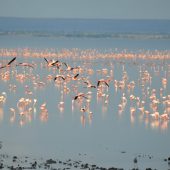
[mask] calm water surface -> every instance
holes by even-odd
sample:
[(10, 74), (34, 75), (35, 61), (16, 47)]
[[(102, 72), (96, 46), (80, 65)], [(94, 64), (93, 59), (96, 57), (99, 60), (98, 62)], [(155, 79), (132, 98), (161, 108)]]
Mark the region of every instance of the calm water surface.
[[(148, 167), (160, 169), (168, 169), (168, 164), (162, 160), (168, 157), (170, 152), (169, 146), (170, 136), (169, 120), (156, 119), (151, 116), (156, 110), (161, 116), (164, 112), (170, 114), (169, 109), (169, 105), (164, 103), (170, 93), (170, 60), (161, 60), (131, 59), (97, 58), (90, 60), (80, 58), (84, 53), (79, 53), (77, 58), (63, 57), (54, 58), (49, 56), (48, 60), (53, 59), (65, 62), (73, 67), (81, 66), (82, 70), (66, 72), (61, 72), (56, 68), (47, 68), (47, 64), (43, 58), (37, 58), (17, 56), (16, 60), (11, 67), (0, 70), (0, 93), (5, 92), (7, 97), (5, 102), (0, 105), (0, 139), (3, 143), (2, 151), (14, 155), (29, 155), (35, 157), (59, 158), (63, 160), (69, 159), (78, 160), (107, 167), (114, 166), (129, 169), (134, 167), (133, 159), (138, 156), (138, 168), (143, 169)], [(35, 50), (49, 49), (52, 48), (58, 52), (62, 49), (66, 49), (79, 48), (80, 50), (87, 50), (84, 55), (89, 56), (88, 49), (94, 49), (102, 53), (107, 52), (108, 54), (118, 48), (117, 54), (125, 49), (134, 53), (140, 53), (147, 55), (147, 51), (159, 50), (164, 52), (169, 50), (169, 38), (165, 39), (125, 38), (104, 38), (84, 37), (78, 38), (74, 36), (70, 38), (66, 37), (33, 37), (21, 34), (17, 35), (2, 34), (0, 41), (0, 48), (31, 48)], [(88, 78), (95, 87), (99, 79), (105, 79), (110, 78), (109, 87), (103, 85), (98, 89), (102, 90), (102, 94), (95, 88), (85, 88), (84, 78)], [(68, 72), (72, 76), (79, 73), (78, 80), (69, 80), (66, 85), (62, 79), (58, 83), (53, 80), (57, 74), (66, 76)], [(83, 113), (81, 109), (88, 106), (88, 102), (84, 98), (80, 101), (71, 102), (78, 92), (91, 93), (88, 97), (90, 100), (88, 110)], [(26, 108), (19, 110), (17, 104), (21, 98), (30, 99), (31, 101)], [(150, 94), (155, 94), (159, 102), (155, 111), (151, 105)], [(32, 63), (36, 65), (34, 69), (26, 67), (15, 67), (16, 63), (25, 62)], [(115, 81), (125, 81), (125, 88), (115, 87)], [(13, 58), (1, 56), (0, 61), (1, 65)], [(134, 80), (135, 85), (134, 89), (128, 90), (128, 84)], [(136, 100), (130, 100), (130, 95), (133, 95), (140, 100), (138, 104)], [(149, 115), (140, 111), (143, 105), (145, 111), (149, 111)], [(30, 110), (27, 115), (20, 116), (21, 112)], [(162, 78), (167, 80), (166, 85), (162, 83)], [(45, 102), (46, 104), (45, 109), (40, 109)], [(15, 110), (16, 114), (14, 115), (11, 109)], [(127, 101), (123, 103), (123, 96)], [(62, 69), (67, 69), (63, 64)], [(60, 102), (65, 102), (63, 107)], [(35, 99), (37, 101), (35, 105), (33, 103)], [(150, 80), (143, 80), (147, 77)], [(163, 32), (167, 30), (161, 29)]]
[[(113, 165), (119, 167), (133, 167), (133, 158), (139, 154), (153, 156), (151, 161), (145, 157), (139, 161), (139, 167), (167, 167), (163, 160), (169, 153), (169, 120), (154, 119), (139, 110), (141, 103), (138, 106), (135, 101), (130, 101), (130, 95), (138, 96), (141, 101), (145, 101), (144, 108), (150, 112), (150, 114), (154, 113), (150, 105), (151, 103), (149, 97), (153, 89), (156, 89), (156, 95), (160, 102), (157, 110), (161, 115), (165, 110), (165, 106), (162, 98), (160, 94), (160, 88), (163, 88), (162, 96), (168, 96), (170, 89), (169, 81), (164, 87), (162, 84), (162, 77), (165, 77), (169, 80), (169, 61), (162, 63), (162, 61), (141, 61), (137, 59), (135, 64), (130, 60), (117, 60), (111, 59), (87, 61), (60, 59), (60, 61), (68, 63), (74, 66), (81, 66), (83, 71), (79, 73), (79, 80), (72, 80), (64, 85), (61, 79), (57, 84), (53, 80), (47, 80), (47, 76), (50, 75), (54, 78), (58, 74), (58, 69), (46, 68), (46, 61), (42, 58), (36, 59), (18, 57), (16, 62), (33, 62), (37, 64), (36, 68), (32, 69), (28, 68), (12, 67), (8, 70), (1, 70), (1, 83), (0, 90), (7, 93), (7, 98), (5, 103), (1, 105), (0, 125), (1, 139), (4, 144), (4, 150), (8, 153), (49, 157), (47, 156), (59, 157), (63, 159), (69, 158), (82, 159), (82, 160), (108, 167)], [(97, 94), (97, 89), (88, 89), (81, 78), (87, 77), (93, 84), (97, 85), (97, 81), (101, 78), (106, 79), (107, 75), (113, 79), (109, 83), (109, 87), (103, 86), (101, 95)], [(32, 108), (28, 116), (20, 116), (21, 110), (16, 106), (20, 98), (34, 99), (38, 100), (34, 107), (32, 103), (27, 106)], [(77, 100), (72, 103), (72, 100), (78, 92), (88, 93), (90, 90), (91, 94), (91, 101), (89, 104), (89, 111), (81, 112), (81, 108), (88, 105), (85, 98), (78, 102)], [(127, 87), (115, 89), (114, 80), (120, 81), (126, 73), (127, 76), (126, 85), (131, 81), (135, 81), (135, 88), (129, 91)], [(143, 87), (140, 81), (142, 72), (147, 71), (152, 78), (151, 82), (146, 82)], [(11, 77), (7, 80), (3, 80), (2, 75), (5, 71), (9, 71)], [(122, 111), (119, 107), (122, 102), (123, 95), (126, 97), (127, 101)], [(26, 78), (17, 80), (16, 76), (22, 74)], [(45, 103), (47, 111), (42, 111), (40, 107)], [(36, 83), (44, 82), (43, 87), (37, 87)], [(15, 109), (16, 113), (15, 118), (9, 108)], [(130, 114), (130, 108), (135, 108), (135, 114)], [(26, 94), (27, 85), (32, 94)], [(63, 91), (65, 85), (70, 91)], [(65, 106), (58, 106), (62, 100)], [(89, 69), (93, 69), (93, 73), (88, 73)], [(150, 63), (156, 64), (151, 67)], [(16, 89), (12, 87), (16, 84)], [(147, 88), (149, 95), (146, 94)], [(28, 111), (28, 108), (23, 109)]]

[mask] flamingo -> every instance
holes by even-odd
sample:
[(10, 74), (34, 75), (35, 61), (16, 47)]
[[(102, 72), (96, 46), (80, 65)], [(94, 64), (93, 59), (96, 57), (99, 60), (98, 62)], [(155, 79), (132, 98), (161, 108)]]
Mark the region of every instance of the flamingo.
[(99, 81), (98, 79), (97, 86), (98, 88), (102, 82), (103, 83), (107, 86), (109, 87), (109, 83), (108, 85), (107, 80), (101, 79)]
[[(86, 88), (96, 88), (96, 86), (95, 85), (93, 85), (89, 81), (86, 81), (84, 82), (87, 86)], [(85, 87), (84, 88), (85, 88)]]
[(87, 95), (83, 93), (79, 93), (74, 97), (73, 101), (78, 100), (76, 99), (83, 98), (87, 99), (89, 98), (85, 96)]
[(58, 70), (60, 65), (61, 65), (59, 61), (58, 60), (54, 61), (52, 60), (48, 61), (44, 56), (44, 60), (47, 62), (47, 66), (50, 67), (57, 66)]
[(80, 74), (76, 74), (76, 75), (72, 77), (72, 80), (77, 80), (77, 78), (79, 75)]
[(71, 71), (78, 68), (79, 67), (72, 67), (67, 64), (68, 63), (63, 62), (63, 64), (67, 67), (66, 71)]
[(64, 80), (65, 80), (65, 77), (61, 75), (57, 75), (54, 79), (54, 81), (55, 81), (60, 78)]
[(16, 60), (16, 57), (13, 58), (13, 59), (9, 61), (6, 65), (0, 67), (0, 69), (7, 68), (5, 67), (10, 67), (12, 63)]
[(34, 68), (34, 65), (29, 63), (19, 63), (15, 66), (19, 66), (28, 67)]

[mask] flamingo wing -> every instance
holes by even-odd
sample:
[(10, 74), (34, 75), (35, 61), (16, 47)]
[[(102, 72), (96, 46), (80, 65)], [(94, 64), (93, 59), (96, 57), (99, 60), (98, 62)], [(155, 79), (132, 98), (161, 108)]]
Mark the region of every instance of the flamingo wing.
[(9, 62), (7, 65), (9, 65), (16, 60), (16, 57), (15, 57), (10, 61)]

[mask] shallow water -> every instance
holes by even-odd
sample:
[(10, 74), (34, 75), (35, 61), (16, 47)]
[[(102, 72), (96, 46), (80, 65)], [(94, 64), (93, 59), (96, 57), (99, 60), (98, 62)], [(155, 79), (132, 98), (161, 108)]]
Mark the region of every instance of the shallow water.
[[(10, 68), (1, 69), (1, 82), (0, 91), (7, 93), (6, 103), (1, 104), (0, 127), (1, 141), (3, 141), (3, 150), (7, 153), (14, 155), (27, 155), (35, 157), (49, 157), (58, 158), (65, 160), (70, 158), (74, 160), (82, 160), (89, 163), (107, 167), (113, 166), (128, 169), (134, 167), (133, 159), (138, 156), (138, 167), (141, 169), (149, 167), (160, 169), (168, 169), (168, 164), (163, 161), (169, 154), (169, 145), (170, 137), (169, 120), (155, 119), (139, 110), (142, 106), (142, 101), (145, 101), (144, 105), (144, 109), (149, 111), (151, 115), (155, 112), (150, 105), (153, 102), (149, 99), (154, 88), (156, 97), (160, 102), (156, 110), (162, 115), (165, 111), (169, 114), (169, 105), (165, 106), (164, 102), (168, 97), (170, 90), (169, 78), (170, 74), (170, 64), (169, 60), (134, 59), (126, 59), (122, 58), (118, 59), (111, 58), (97, 59), (95, 58), (90, 61), (79, 56), (72, 59), (65, 57), (58, 58), (60, 62), (65, 62), (74, 67), (81, 66), (82, 70), (80, 69), (75, 71), (61, 72), (55, 67), (47, 68), (47, 64), (43, 58), (30, 58), (18, 57)], [(105, 84), (98, 88), (87, 88), (84, 82), (86, 77), (96, 86), (99, 79), (106, 79), (107, 75), (110, 79), (109, 88)], [(77, 74), (79, 73), (78, 80), (71, 80), (64, 84), (65, 80), (53, 81), (54, 77), (58, 74), (65, 76), (69, 74), (72, 76)], [(88, 93), (90, 91), (92, 94), (87, 97), (92, 100), (88, 103), (84, 97), (79, 101), (71, 102), (78, 92)], [(31, 103), (19, 110), (17, 104), (21, 98), (30, 99)], [(14, 67), (18, 62), (27, 62), (36, 64), (34, 69), (26, 67)], [(115, 80), (119, 81), (124, 80), (125, 84), (123, 88), (116, 88), (114, 84)], [(127, 85), (132, 81), (136, 82), (134, 89), (128, 90)], [(130, 95), (134, 95), (140, 99), (139, 103), (130, 100)], [(146, 71), (151, 79), (141, 82)], [(10, 79), (4, 80), (3, 76), (6, 71), (9, 71)], [(6, 58), (10, 61), (11, 57), (2, 57), (1, 62), (6, 63)], [(167, 84), (162, 85), (162, 78), (167, 78)], [(30, 112), (24, 115), (20, 115), (22, 111), (27, 111), (31, 108)], [(23, 80), (15, 78), (21, 74), (25, 77)], [(88, 106), (88, 110), (83, 113), (80, 109)], [(16, 112), (15, 117), (9, 108), (14, 108)], [(122, 103), (123, 95), (127, 99), (126, 103)], [(40, 107), (46, 102), (46, 106), (43, 111)], [(130, 113), (131, 107), (135, 108), (135, 113)], [(124, 105), (122, 111), (119, 107), (119, 104)], [(28, 89), (33, 94), (25, 94)], [(37, 99), (37, 103), (33, 105), (33, 99)], [(51, 80), (46, 78), (49, 75), (53, 76)], [(61, 101), (64, 102), (64, 106), (59, 106)], [(62, 69), (67, 69), (62, 64)], [(90, 68), (94, 72), (89, 72)], [(63, 90), (67, 88), (68, 92)], [(162, 93), (159, 92), (162, 87)]]
[[(126, 169), (130, 169), (134, 168), (134, 158), (136, 157), (138, 161), (137, 166), (141, 169), (151, 168), (162, 169), (168, 169), (168, 162), (163, 160), (170, 156), (169, 142), (170, 140), (170, 134), (169, 119), (160, 117), (164, 113), (170, 115), (169, 97), (170, 93), (170, 57), (169, 21), (137, 21), (87, 20), (56, 20), (59, 22), (52, 22), (55, 20), (42, 20), (38, 21), (34, 20), (0, 18), (1, 27), (0, 30), (0, 65), (3, 66), (15, 56), (5, 54), (1, 54), (6, 50), (17, 52), (16, 59), (9, 68), (0, 69), (0, 141), (2, 141), (2, 147), (0, 153), (7, 153), (10, 162), (13, 155), (17, 155), (22, 160), (25, 156), (29, 156), (30, 161), (51, 158), (65, 161), (69, 159), (76, 161), (80, 160), (85, 163), (94, 164), (105, 167), (118, 167)], [(66, 71), (66, 66), (62, 64), (60, 70), (55, 67), (48, 67), (43, 55), (40, 57), (41, 51), (42, 54), (50, 52), (57, 54), (53, 58), (50, 54), (47, 59), (59, 60), (60, 63), (64, 62), (73, 67), (81, 66), (78, 70)], [(85, 79), (86, 77), (92, 84), (96, 86), (99, 79), (108, 79), (109, 88), (104, 82), (99, 88), (86, 88)], [(78, 92), (88, 93), (87, 98), (72, 101)], [(67, 81), (62, 79), (54, 82), (54, 77), (61, 74), (64, 78), (68, 73), (72, 77), (67, 79)], [(34, 69), (27, 67), (15, 66), (21, 62), (27, 62), (34, 65)], [(24, 103), (28, 102), (26, 106), (17, 107), (17, 104), (21, 105), (21, 97)], [(77, 81), (71, 78), (79, 73)], [(25, 53), (31, 51), (29, 57), (24, 57)], [(159, 112), (160, 116), (152, 116), (154, 112)], [(35, 52), (38, 52), (39, 56), (37, 58)], [(154, 96), (156, 100), (150, 99)], [(123, 82), (124, 86), (119, 86)], [(133, 58), (127, 58), (128, 55)], [(115, 81), (119, 81), (117, 85)], [(131, 81), (132, 85), (129, 87)], [(1, 94), (3, 92), (7, 94)]]

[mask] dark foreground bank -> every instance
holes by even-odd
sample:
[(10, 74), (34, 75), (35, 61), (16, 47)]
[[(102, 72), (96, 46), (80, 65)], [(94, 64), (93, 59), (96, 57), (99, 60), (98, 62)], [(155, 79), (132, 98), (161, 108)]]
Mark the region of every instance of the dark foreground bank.
[[(11, 155), (4, 153), (3, 154), (1, 149), (0, 154), (0, 169), (18, 170), (31, 169), (39, 169), (44, 170), (42, 169), (56, 170), (79, 169), (98, 170), (124, 170), (123, 168), (109, 167), (110, 168), (103, 167), (93, 164), (86, 163), (81, 160), (73, 160), (70, 158), (66, 160), (65, 161), (54, 158), (45, 159), (43, 158), (35, 158), (28, 156), (22, 156), (22, 157), (14, 155)], [(138, 157), (135, 157), (133, 161), (134, 167), (130, 169), (133, 170), (140, 170), (140, 167), (138, 167)], [(162, 160), (170, 166), (170, 157), (168, 157)], [(2, 147), (2, 142), (0, 142), (0, 150)], [(151, 168), (146, 168), (146, 170), (154, 170)], [(148, 159), (152, 159), (151, 157)]]

